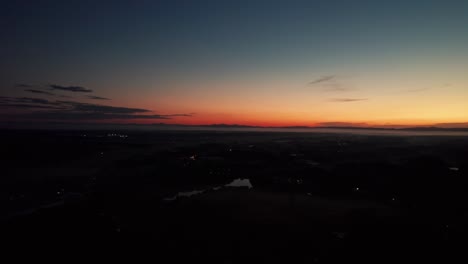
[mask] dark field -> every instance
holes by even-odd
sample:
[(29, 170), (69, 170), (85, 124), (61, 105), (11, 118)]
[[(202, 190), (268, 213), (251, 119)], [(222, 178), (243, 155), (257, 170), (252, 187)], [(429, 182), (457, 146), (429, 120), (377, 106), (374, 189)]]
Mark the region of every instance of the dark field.
[(263, 263), (389, 263), (435, 261), (444, 263), (466, 259), (468, 224), (468, 136), (375, 135), (300, 133), (171, 131), (159, 132), (111, 131), (4, 131), (0, 133), (1, 148), (0, 207), (1, 239), (10, 246), (2, 248), (25, 257), (30, 251), (49, 258), (64, 253), (69, 257), (99, 255), (107, 259), (146, 257), (161, 263), (187, 262), (238, 263), (252, 262)]

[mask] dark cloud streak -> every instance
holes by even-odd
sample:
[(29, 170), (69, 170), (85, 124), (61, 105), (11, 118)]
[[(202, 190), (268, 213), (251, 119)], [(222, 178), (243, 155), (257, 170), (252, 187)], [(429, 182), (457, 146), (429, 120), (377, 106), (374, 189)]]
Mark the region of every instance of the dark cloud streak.
[(55, 94), (45, 91), (33, 89), (25, 89), (24, 91), (32, 93), (39, 94), (50, 95), (55, 96)]
[(73, 92), (83, 92), (88, 93), (93, 92), (93, 90), (86, 88), (78, 86), (64, 86), (53, 84), (52, 84), (48, 87), (52, 90), (59, 90)]
[(33, 88), (33, 86), (28, 84), (16, 84), (15, 87), (22, 88)]
[(89, 99), (98, 100), (109, 100), (111, 99), (103, 97), (95, 96), (85, 96)]
[(131, 114), (117, 114), (103, 113), (85, 112), (63, 111), (39, 111), (23, 115), (23, 117), (28, 118), (40, 119), (55, 120), (71, 120), (75, 121), (96, 120), (103, 120), (142, 119), (171, 119), (172, 115), (159, 115), (155, 114), (151, 115)]
[(351, 84), (347, 83), (343, 83), (343, 81), (336, 75), (326, 75), (328, 76), (323, 76), (319, 78), (308, 83), (308, 86), (312, 87), (313, 86), (317, 88), (317, 87), (324, 91), (335, 92), (345, 92), (350, 90), (354, 90), (353, 86)]
[(58, 102), (72, 107), (74, 111), (89, 112), (99, 113), (114, 114), (127, 114), (146, 113), (153, 112), (150, 110), (137, 108), (119, 107), (96, 104), (93, 104), (83, 103), (72, 101), (56, 101)]
[(174, 117), (191, 117), (194, 113), (182, 114), (169, 114), (165, 115), (159, 114), (154, 114), (151, 110), (136, 108), (123, 107), (84, 103), (73, 101), (51, 101), (39, 98), (19, 97), (4, 97), (0, 96), (0, 108), (21, 109), (32, 110), (27, 113), (4, 115), (4, 117), (29, 119), (48, 120), (78, 121), (93, 120), (104, 120), (157, 119), (170, 119)]
[(10, 104), (1, 104), (0, 102), (0, 107), (3, 108), (12, 108), (31, 109), (50, 109), (59, 110), (63, 110), (62, 108), (58, 107), (51, 106), (47, 105), (40, 105), (22, 104), (14, 104), (16, 103)]
[(0, 97), (0, 107), (4, 109), (12, 108), (19, 109), (17, 108), (26, 109), (47, 109), (64, 110), (67, 108), (60, 104), (56, 102), (52, 102), (48, 100), (39, 98), (21, 97)]
[(421, 92), (429, 90), (431, 88), (421, 88), (417, 89), (411, 89), (406, 91), (409, 92), (411, 93), (412, 92)]
[(53, 103), (48, 100), (39, 98), (21, 97), (0, 97), (0, 104), (17, 103), (24, 103), (43, 104), (51, 104)]
[(334, 99), (330, 99), (329, 101), (334, 102), (351, 102), (364, 101), (369, 99), (366, 98), (332, 98)]
[(308, 83), (308, 85), (313, 85), (326, 82), (330, 81), (336, 78), (336, 76), (334, 75), (326, 75), (328, 76), (323, 76), (319, 78)]

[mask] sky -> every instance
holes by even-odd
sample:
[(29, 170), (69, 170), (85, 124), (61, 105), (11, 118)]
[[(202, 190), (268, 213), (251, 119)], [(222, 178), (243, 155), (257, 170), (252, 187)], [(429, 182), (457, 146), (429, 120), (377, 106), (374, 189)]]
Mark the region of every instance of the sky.
[(442, 124), (446, 126), (468, 126), (468, 1), (377, 1), (312, 1), (263, 1), (181, 0), (153, 1), (82, 1), (1, 1), (0, 16), (0, 122), (38, 122), (104, 123), (233, 124), (264, 126), (323, 126), (346, 125), (369, 126), (407, 126)]

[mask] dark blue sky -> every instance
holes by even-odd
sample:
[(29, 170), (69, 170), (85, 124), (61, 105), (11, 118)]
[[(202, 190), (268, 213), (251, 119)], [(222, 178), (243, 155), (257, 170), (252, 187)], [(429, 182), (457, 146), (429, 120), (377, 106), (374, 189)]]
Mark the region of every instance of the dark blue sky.
[[(377, 52), (399, 53), (407, 49), (419, 49), (437, 45), (462, 46), (467, 42), (468, 5), (466, 1), (251, 1), (173, 1), (7, 1), (1, 8), (2, 36), (2, 68), (10, 69), (20, 79), (29, 78), (39, 66), (67, 71), (89, 66), (101, 69), (122, 63), (124, 68), (133, 64), (150, 64), (165, 67), (175, 63), (181, 68), (213, 62), (221, 59), (238, 66), (263, 63), (272, 66), (279, 62), (284, 63), (290, 61), (300, 63), (301, 58), (321, 59), (326, 56), (333, 60), (333, 53), (346, 51), (354, 54), (367, 55)], [(374, 50), (374, 45), (378, 45), (379, 50)]]

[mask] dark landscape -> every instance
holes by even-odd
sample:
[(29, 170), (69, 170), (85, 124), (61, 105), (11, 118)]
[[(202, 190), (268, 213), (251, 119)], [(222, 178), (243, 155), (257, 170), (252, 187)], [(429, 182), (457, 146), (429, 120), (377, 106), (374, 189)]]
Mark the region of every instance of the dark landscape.
[(454, 0), (105, 0), (7, 0), (0, 3), (0, 263), (30, 262), (47, 263), (180, 263), (331, 264), (468, 263), (468, 1)]
[(226, 263), (263, 262), (325, 263), (360, 262), (364, 263), (442, 260), (465, 258), (468, 212), (468, 138), (464, 136), (414, 135), (413, 136), (340, 133), (244, 132), (213, 131), (45, 131), (3, 130), (1, 134), (1, 237), (12, 249), (47, 251), (88, 256), (95, 254), (114, 259), (126, 256), (143, 256), (156, 261), (170, 257), (173, 261)]

